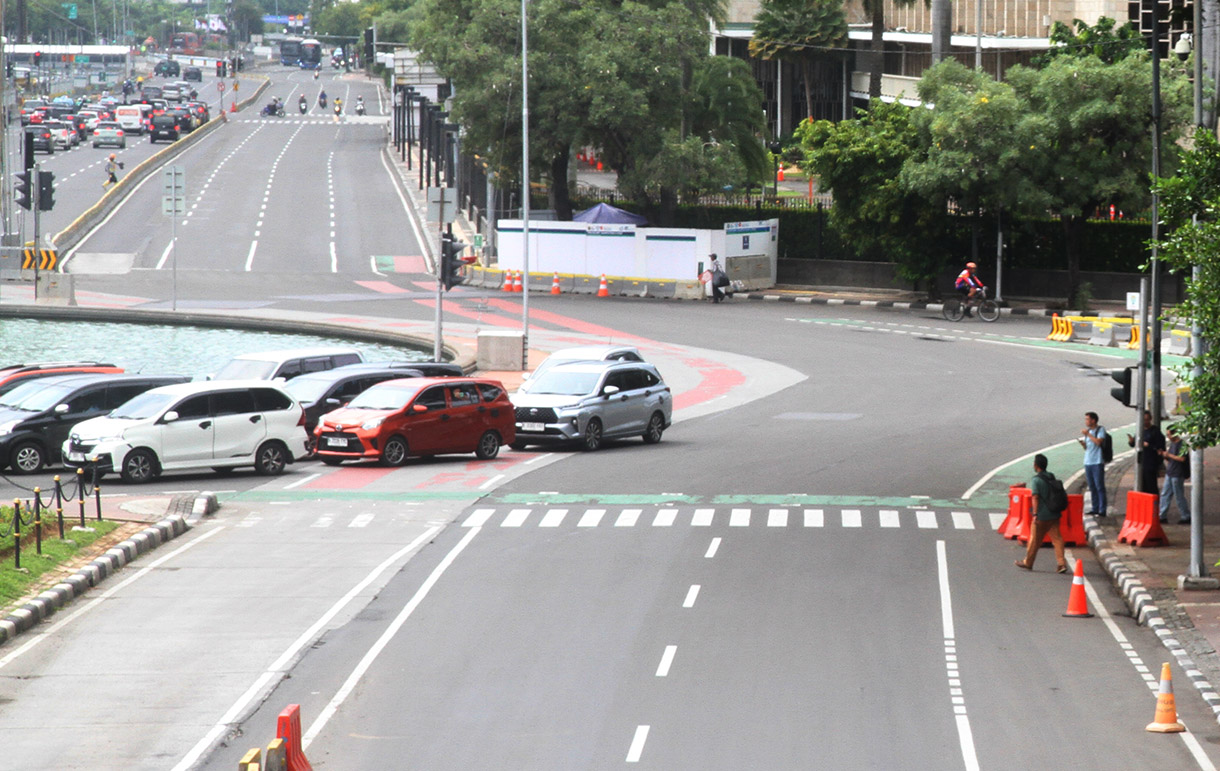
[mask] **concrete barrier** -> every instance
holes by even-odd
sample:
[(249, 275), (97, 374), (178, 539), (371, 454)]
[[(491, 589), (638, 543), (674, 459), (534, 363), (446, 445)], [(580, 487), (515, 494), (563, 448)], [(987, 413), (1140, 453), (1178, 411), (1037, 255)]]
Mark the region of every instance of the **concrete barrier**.
[(1086, 342), (1089, 344), (1104, 347), (1114, 347), (1115, 343), (1115, 333), (1113, 325), (1104, 323), (1092, 323), (1092, 331)]
[(1164, 351), (1175, 355), (1188, 356), (1192, 356), (1192, 339), (1190, 333), (1182, 330), (1173, 330), (1168, 337), (1163, 340)]

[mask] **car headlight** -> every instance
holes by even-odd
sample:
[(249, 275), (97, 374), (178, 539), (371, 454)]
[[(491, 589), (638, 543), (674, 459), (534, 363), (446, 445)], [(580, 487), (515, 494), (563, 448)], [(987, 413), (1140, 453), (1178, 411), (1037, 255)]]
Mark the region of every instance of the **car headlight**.
[(360, 426), (364, 430), (372, 430), (380, 427), (383, 423), (385, 419), (384, 416), (367, 421)]
[(12, 433), (13, 429), (22, 421), (19, 420), (14, 420), (3, 423), (0, 423), (0, 435), (6, 435)]

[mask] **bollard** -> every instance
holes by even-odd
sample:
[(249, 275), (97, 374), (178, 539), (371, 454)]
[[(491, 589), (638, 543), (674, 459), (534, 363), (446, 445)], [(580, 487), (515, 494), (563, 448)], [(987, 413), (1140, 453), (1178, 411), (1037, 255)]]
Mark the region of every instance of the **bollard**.
[(34, 493), (33, 510), (34, 508), (33, 523), (36, 539), (36, 554), (42, 556), (42, 528), (41, 513), (43, 505), (41, 500), (39, 487), (34, 487)]
[(59, 475), (54, 476), (55, 492), (55, 498), (59, 536), (60, 540), (64, 540), (65, 536), (65, 529), (63, 513), (63, 500), (61, 479)]
[(83, 468), (78, 468), (76, 472), (77, 474), (77, 494), (79, 509), (80, 525), (83, 529), (86, 525), (85, 504), (84, 481), (84, 472)]
[(13, 513), (14, 515), (14, 541), (15, 569), (21, 570), (20, 560), (20, 524), (21, 520), (20, 511), (20, 499), (14, 499)]
[(95, 457), (93, 468), (93, 492), (95, 501), (96, 513), (96, 517), (98, 521), (102, 521), (102, 512), (100, 500), (100, 490), (98, 472), (97, 460)]

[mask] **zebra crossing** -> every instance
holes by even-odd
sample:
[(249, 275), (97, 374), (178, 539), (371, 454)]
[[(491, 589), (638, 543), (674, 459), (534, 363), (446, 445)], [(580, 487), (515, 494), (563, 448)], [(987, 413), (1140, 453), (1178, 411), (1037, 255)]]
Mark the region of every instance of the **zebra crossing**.
[(962, 510), (831, 508), (698, 508), (688, 509), (671, 507), (610, 509), (606, 508), (516, 507), (476, 508), (461, 520), (462, 527), (536, 528), (636, 528), (713, 527), (783, 529), (842, 529), (987, 530), (997, 529), (1006, 515), (1001, 512), (975, 512)]

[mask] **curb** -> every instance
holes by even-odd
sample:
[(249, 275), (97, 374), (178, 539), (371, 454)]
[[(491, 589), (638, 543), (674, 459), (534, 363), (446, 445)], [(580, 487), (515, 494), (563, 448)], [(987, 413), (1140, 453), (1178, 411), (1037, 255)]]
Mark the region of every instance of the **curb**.
[[(754, 301), (773, 302), (786, 302), (806, 304), (857, 306), (876, 308), (890, 308), (902, 310), (918, 310), (939, 311), (943, 310), (943, 303), (934, 303), (919, 301), (890, 301), (847, 299), (828, 297), (815, 297), (785, 294), (781, 295), (749, 292), (734, 293), (734, 298)], [(1048, 309), (1012, 308), (1000, 308), (1001, 315), (1032, 316), (1045, 317), (1062, 313), (1072, 313), (1072, 311), (1060, 311)]]

